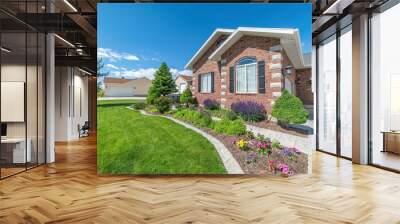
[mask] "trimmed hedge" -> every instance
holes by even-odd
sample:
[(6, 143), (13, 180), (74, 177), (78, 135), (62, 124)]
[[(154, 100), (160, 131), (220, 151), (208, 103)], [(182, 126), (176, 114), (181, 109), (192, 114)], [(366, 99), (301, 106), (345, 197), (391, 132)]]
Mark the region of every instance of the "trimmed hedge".
[(303, 124), (307, 121), (309, 114), (308, 116), (308, 111), (304, 109), (304, 106), (302, 102), (298, 97), (294, 96), (291, 94), (286, 90), (284, 90), (282, 94), (276, 101), (272, 109), (271, 115), (276, 118), (279, 122), (286, 124)]
[(134, 109), (138, 110), (142, 110), (145, 109), (146, 105), (144, 102), (137, 102), (132, 105)]

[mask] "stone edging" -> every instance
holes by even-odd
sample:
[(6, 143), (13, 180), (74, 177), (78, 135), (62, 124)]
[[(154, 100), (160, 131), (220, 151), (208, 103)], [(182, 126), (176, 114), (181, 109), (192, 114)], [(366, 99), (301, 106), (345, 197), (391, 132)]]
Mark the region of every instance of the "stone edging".
[[(143, 110), (139, 110), (142, 115), (151, 116), (157, 116), (169, 119), (170, 120), (194, 131), (200, 134), (204, 137), (212, 144), (213, 144), (221, 159), (228, 174), (244, 174), (244, 173), (238, 162), (235, 159), (230, 152), (225, 146), (225, 145), (216, 138), (213, 136), (205, 132), (200, 129), (181, 121), (171, 117), (160, 115), (155, 115), (147, 113)], [(126, 108), (133, 110), (133, 108), (129, 107)]]
[[(260, 134), (270, 137), (272, 141), (272, 139), (276, 139), (280, 141), (284, 146), (291, 147), (295, 147), (299, 149), (304, 153), (308, 155), (308, 173), (311, 174), (312, 170), (312, 152), (313, 154), (312, 145), (312, 137), (309, 137), (305, 138), (273, 130), (259, 127), (252, 125), (248, 124), (244, 124), (246, 125), (246, 130), (248, 131), (252, 131), (255, 135)], [(218, 121), (222, 119), (212, 116), (212, 120)]]

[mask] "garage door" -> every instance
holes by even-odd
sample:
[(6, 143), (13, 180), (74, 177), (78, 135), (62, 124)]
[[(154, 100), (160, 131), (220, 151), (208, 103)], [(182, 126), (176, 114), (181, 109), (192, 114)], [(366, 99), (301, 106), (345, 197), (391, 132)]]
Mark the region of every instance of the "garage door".
[(127, 97), (134, 96), (134, 93), (133, 88), (125, 87), (108, 87), (105, 92), (105, 96), (116, 97)]

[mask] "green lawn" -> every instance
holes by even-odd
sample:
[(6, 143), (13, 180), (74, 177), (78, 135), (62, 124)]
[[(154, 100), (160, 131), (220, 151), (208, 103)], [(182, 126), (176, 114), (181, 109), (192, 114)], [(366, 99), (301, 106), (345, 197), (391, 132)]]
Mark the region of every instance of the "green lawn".
[(122, 99), (120, 100), (97, 100), (97, 105), (131, 105), (132, 103), (139, 102), (144, 102), (140, 100), (128, 99)]
[(132, 102), (121, 102), (111, 101), (98, 103), (98, 153), (97, 160), (99, 173), (104, 174), (225, 174), (226, 171), (214, 147), (208, 140), (197, 133), (165, 118), (160, 117), (142, 116), (139, 112), (127, 109), (126, 105)]

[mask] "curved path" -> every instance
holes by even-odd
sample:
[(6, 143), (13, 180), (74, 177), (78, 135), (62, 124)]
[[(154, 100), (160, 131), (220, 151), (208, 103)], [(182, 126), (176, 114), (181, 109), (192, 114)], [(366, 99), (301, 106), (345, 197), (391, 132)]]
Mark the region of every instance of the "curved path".
[[(144, 110), (140, 110), (140, 113), (144, 115), (151, 116), (160, 116), (171, 120), (200, 134), (204, 137), (212, 144), (213, 144), (219, 155), (223, 163), (226, 170), (227, 170), (228, 174), (244, 174), (244, 173), (238, 162), (235, 159), (230, 152), (225, 146), (225, 145), (216, 138), (200, 129), (181, 121), (171, 117), (160, 115), (155, 115), (146, 113)], [(129, 107), (126, 108), (133, 110), (133, 108)]]

